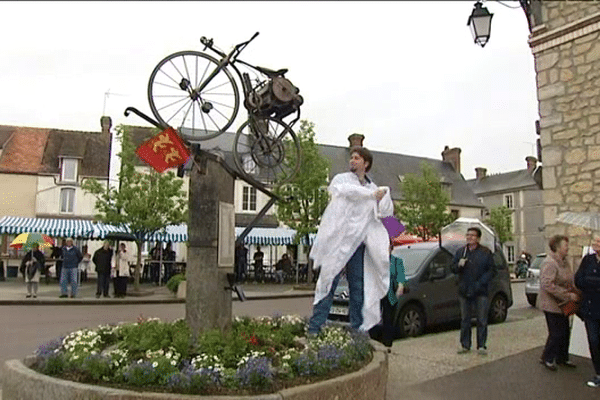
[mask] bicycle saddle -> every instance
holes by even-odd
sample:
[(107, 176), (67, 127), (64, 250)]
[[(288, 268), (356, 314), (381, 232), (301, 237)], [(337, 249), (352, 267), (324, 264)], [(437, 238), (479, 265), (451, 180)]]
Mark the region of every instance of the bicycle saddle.
[(287, 68), (280, 69), (276, 71), (268, 68), (262, 67), (257, 66), (256, 69), (262, 73), (263, 73), (268, 76), (282, 76), (289, 71)]

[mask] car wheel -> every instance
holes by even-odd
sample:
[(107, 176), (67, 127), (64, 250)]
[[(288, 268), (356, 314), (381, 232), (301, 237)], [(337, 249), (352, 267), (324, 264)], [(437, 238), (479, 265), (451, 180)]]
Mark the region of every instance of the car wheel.
[(497, 294), (493, 299), (490, 304), (489, 317), (489, 322), (493, 324), (494, 323), (498, 323), (506, 321), (508, 307), (506, 298), (501, 294)]
[(526, 294), (527, 300), (530, 305), (534, 307), (536, 306), (537, 295), (535, 294)]
[(421, 335), (424, 329), (425, 323), (425, 315), (421, 307), (414, 304), (409, 304), (400, 311), (397, 321), (397, 325), (399, 329), (401, 338), (409, 337), (413, 337)]

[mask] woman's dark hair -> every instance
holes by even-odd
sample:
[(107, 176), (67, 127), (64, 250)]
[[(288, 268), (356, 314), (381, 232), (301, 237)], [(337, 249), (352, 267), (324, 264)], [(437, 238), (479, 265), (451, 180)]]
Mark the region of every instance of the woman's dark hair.
[(373, 161), (373, 156), (371, 152), (366, 148), (361, 146), (356, 146), (351, 149), (350, 155), (357, 153), (364, 161), (368, 163), (368, 165), (365, 170), (365, 172), (367, 172), (371, 169)]
[(567, 236), (561, 235), (555, 235), (550, 238), (549, 242), (549, 246), (552, 251), (555, 252), (562, 241), (564, 241), (568, 242), (569, 240)]

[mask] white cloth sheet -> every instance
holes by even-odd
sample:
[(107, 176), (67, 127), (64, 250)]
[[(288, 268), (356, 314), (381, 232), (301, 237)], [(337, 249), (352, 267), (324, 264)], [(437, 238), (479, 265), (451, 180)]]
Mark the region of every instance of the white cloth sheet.
[(389, 236), (380, 218), (393, 215), (393, 205), (388, 187), (383, 199), (378, 204), (373, 193), (379, 188), (372, 182), (362, 185), (356, 174), (350, 172), (335, 175), (328, 188), (332, 198), (324, 213), (310, 255), (314, 262), (313, 268), (321, 268), (315, 291), (314, 305), (328, 294), (331, 289), (334, 278), (340, 273), (361, 243), (365, 242), (364, 271), (364, 286), (363, 323), (359, 329), (368, 330), (381, 320), (380, 301), (386, 294), (389, 288)]

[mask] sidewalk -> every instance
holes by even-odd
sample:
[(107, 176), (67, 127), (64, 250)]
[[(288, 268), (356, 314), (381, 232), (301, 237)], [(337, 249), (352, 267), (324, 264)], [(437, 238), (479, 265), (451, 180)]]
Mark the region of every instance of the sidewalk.
[(586, 383), (594, 374), (591, 359), (570, 355), (572, 361), (577, 365), (576, 369), (561, 368), (556, 373), (547, 370), (538, 362), (547, 336), (547, 329), (542, 312), (532, 318), (498, 324), (489, 326), (488, 337), (489, 355), (480, 357), (475, 351), (462, 355), (457, 354), (459, 332), (455, 330), (436, 334), (429, 334), (421, 337), (395, 341), (389, 359), (389, 366), (387, 400), (415, 400), (420, 399), (445, 400), (484, 399), (489, 400), (532, 399), (536, 398), (549, 399), (574, 399), (583, 400), (600, 399), (600, 389), (587, 387)]
[[(0, 305), (83, 305), (106, 304), (147, 304), (170, 303), (185, 303), (185, 298), (178, 298), (164, 286), (157, 286), (147, 283), (140, 284), (141, 295), (133, 296), (133, 284), (128, 285), (128, 295), (124, 298), (112, 298), (112, 283), (110, 298), (96, 298), (96, 279), (85, 281), (79, 287), (77, 298), (59, 298), (60, 288), (57, 282), (53, 280), (48, 284), (41, 280), (38, 287), (38, 295), (36, 299), (26, 297), (26, 287), (22, 278), (7, 278), (7, 281), (0, 281)], [(276, 298), (313, 297), (313, 290), (295, 290), (293, 284), (257, 283), (250, 282), (241, 285), (248, 300)], [(232, 294), (233, 301), (238, 301), (237, 295)]]

